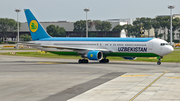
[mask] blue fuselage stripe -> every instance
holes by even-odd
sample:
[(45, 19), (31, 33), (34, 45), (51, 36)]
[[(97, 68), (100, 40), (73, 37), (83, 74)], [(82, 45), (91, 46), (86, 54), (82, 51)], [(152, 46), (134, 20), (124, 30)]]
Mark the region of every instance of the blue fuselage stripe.
[(38, 40), (40, 41), (119, 41), (126, 42), (124, 41), (133, 42), (146, 42), (151, 40), (154, 38), (69, 38), (66, 37), (62, 38), (46, 38)]

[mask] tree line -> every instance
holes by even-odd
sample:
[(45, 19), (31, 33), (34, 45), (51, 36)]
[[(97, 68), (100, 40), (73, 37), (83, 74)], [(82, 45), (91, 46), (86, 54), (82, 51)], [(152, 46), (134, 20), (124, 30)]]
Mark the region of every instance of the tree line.
[[(113, 32), (117, 32), (117, 33), (121, 32), (122, 29), (125, 29), (126, 32), (128, 37), (132, 36), (139, 37), (141, 36), (141, 33), (139, 32), (147, 30), (148, 32), (148, 37), (150, 37), (150, 29), (154, 28), (155, 37), (157, 38), (161, 38), (163, 37), (165, 39), (170, 40), (170, 17), (165, 17), (147, 18), (143, 17), (141, 18), (137, 18), (135, 19), (137, 20), (133, 21), (133, 25), (129, 24), (123, 25), (124, 26), (118, 25), (113, 28), (110, 22), (106, 21), (96, 20), (90, 21), (92, 20), (88, 20), (88, 31), (91, 32), (93, 26), (95, 27), (96, 33), (89, 35), (90, 37), (97, 36), (98, 32), (103, 32), (105, 37), (107, 36), (107, 32), (111, 30), (112, 27), (112, 33)], [(0, 33), (1, 39), (2, 41), (7, 40), (7, 38), (11, 37), (11, 35), (16, 33), (17, 27), (17, 22), (13, 19), (4, 18), (0, 18)], [(66, 30), (62, 27), (57, 26), (53, 25), (49, 25), (46, 29), (49, 34), (53, 37), (65, 37), (66, 35)], [(85, 35), (86, 29), (86, 20), (79, 20), (81, 21), (77, 21), (74, 23), (74, 27), (73, 31), (81, 34), (82, 37), (84, 33)], [(174, 40), (174, 37), (175, 31), (179, 31), (177, 32), (180, 33), (180, 18), (175, 18), (172, 20), (172, 24), (173, 38)], [(29, 36), (27, 35), (21, 36), (22, 39), (26, 39), (27, 42), (30, 38), (25, 38)], [(166, 32), (168, 33), (166, 36)]]
[[(150, 35), (150, 29), (154, 28), (155, 37), (158, 38), (162, 38), (164, 35), (164, 39), (166, 40), (170, 40), (170, 17), (166, 16), (168, 17), (164, 17), (148, 18), (143, 17), (141, 18), (137, 18), (135, 19), (137, 20), (133, 21), (133, 25), (126, 25), (122, 26), (127, 30), (129, 35), (127, 36), (132, 35), (138, 37), (142, 34), (138, 33), (142, 30), (144, 31), (147, 30), (148, 32), (148, 38)], [(174, 40), (175, 31), (179, 31), (177, 32), (180, 33), (180, 18), (174, 18), (172, 21), (172, 28), (173, 38)], [(166, 37), (166, 33), (167, 31), (168, 35)]]
[(17, 23), (14, 19), (4, 18), (0, 18), (0, 34), (1, 40), (2, 42), (7, 40), (7, 38), (11, 37), (12, 33), (13, 35), (17, 29)]
[[(99, 30), (100, 31), (104, 32), (104, 33), (106, 37), (107, 32), (110, 31), (110, 30), (112, 27), (111, 23), (106, 21), (94, 20), (95, 21), (88, 20), (88, 28), (89, 30), (87, 31), (91, 31), (93, 25), (95, 25), (95, 29), (97, 30), (97, 34)], [(74, 30), (72, 31), (76, 32), (80, 32), (81, 36), (83, 35), (81, 34), (84, 34), (86, 30), (86, 20), (79, 20), (81, 21), (76, 21), (74, 24)]]
[[(164, 17), (148, 18), (143, 17), (141, 18), (137, 18), (135, 19), (137, 20), (133, 21), (133, 25), (129, 24), (122, 25), (116, 25), (112, 30), (112, 32), (121, 32), (122, 28), (123, 30), (124, 28), (127, 33), (127, 36), (130, 37), (130, 36), (141, 37), (142, 34), (139, 32), (143, 31), (144, 33), (146, 29), (148, 32), (148, 37), (150, 37), (150, 31), (153, 27), (154, 29), (155, 37), (158, 38), (162, 38), (164, 35), (164, 39), (165, 39), (169, 40), (170, 32), (170, 17)], [(112, 27), (111, 23), (106, 21), (94, 20), (95, 21), (88, 20), (88, 25), (89, 31), (91, 31), (93, 24), (98, 34), (98, 31), (104, 32), (106, 37), (106, 34)], [(86, 21), (84, 20), (79, 20), (81, 21), (76, 21), (74, 24), (74, 31), (76, 32), (80, 32), (81, 34), (85, 33), (86, 29)], [(175, 18), (172, 20), (172, 24), (173, 38), (174, 40), (175, 31), (178, 31), (180, 34), (180, 18)], [(168, 34), (166, 37), (166, 32), (168, 32)]]

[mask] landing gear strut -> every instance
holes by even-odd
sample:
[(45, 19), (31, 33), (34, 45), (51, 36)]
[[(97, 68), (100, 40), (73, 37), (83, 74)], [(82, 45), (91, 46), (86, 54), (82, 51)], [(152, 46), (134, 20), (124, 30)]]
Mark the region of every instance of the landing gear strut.
[(161, 65), (161, 59), (164, 57), (160, 57), (158, 60), (157, 65)]
[(105, 59), (103, 59), (98, 62), (103, 63), (109, 63), (109, 59), (103, 58)]
[(86, 59), (79, 59), (79, 61), (77, 62), (82, 63), (88, 63), (88, 60)]

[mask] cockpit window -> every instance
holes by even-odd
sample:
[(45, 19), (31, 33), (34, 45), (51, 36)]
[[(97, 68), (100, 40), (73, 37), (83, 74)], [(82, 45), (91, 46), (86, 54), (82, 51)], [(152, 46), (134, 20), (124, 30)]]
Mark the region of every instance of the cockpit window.
[(160, 44), (161, 46), (170, 45), (168, 43), (162, 43)]

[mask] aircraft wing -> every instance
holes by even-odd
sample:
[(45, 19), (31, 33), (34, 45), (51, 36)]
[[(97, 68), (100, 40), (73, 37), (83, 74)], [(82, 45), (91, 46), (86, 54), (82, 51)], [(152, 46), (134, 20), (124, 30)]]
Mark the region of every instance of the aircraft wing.
[(51, 48), (64, 49), (74, 50), (79, 51), (90, 50), (88, 51), (92, 50), (96, 50), (104, 52), (108, 53), (106, 52), (112, 52), (110, 50), (106, 49), (98, 49), (90, 48), (76, 47), (63, 46), (59, 46), (45, 45), (46, 46), (41, 45), (41, 47), (46, 48)]

